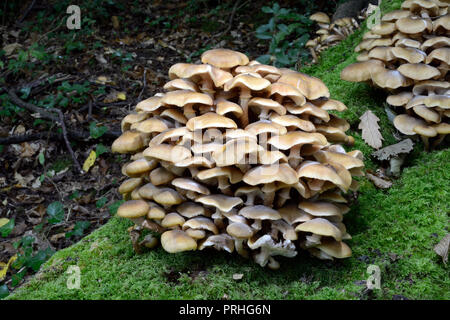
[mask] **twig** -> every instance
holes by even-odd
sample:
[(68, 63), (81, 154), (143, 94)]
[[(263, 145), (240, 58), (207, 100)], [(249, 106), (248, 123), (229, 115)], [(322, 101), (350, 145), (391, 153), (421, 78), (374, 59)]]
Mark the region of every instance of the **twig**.
[(70, 145), (70, 143), (67, 136), (67, 130), (64, 121), (64, 116), (61, 110), (57, 109), (54, 109), (55, 112), (58, 113), (59, 117), (59, 123), (62, 129), (63, 137), (66, 144), (66, 146), (74, 162), (75, 166), (79, 173), (83, 173), (82, 169), (75, 155), (73, 150)]
[(143, 86), (141, 91), (136, 101), (136, 103), (140, 101), (143, 93), (146, 87), (146, 76), (147, 70), (148, 69), (144, 68), (143, 81)]
[(13, 90), (9, 90), (7, 89), (8, 94), (12, 102), (24, 108), (33, 113), (38, 113), (44, 118), (57, 122), (59, 121), (59, 118), (52, 113), (42, 108), (36, 106), (32, 104), (26, 102), (17, 97), (17, 96)]
[(26, 17), (29, 13), (33, 7), (36, 1), (37, 0), (33, 0), (29, 7), (27, 8), (22, 16), (16, 23), (16, 25), (21, 23)]

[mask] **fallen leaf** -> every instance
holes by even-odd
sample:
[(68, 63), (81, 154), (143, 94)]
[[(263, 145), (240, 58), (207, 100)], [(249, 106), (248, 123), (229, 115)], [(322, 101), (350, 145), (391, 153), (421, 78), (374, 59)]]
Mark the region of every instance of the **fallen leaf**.
[(83, 170), (86, 172), (88, 172), (90, 168), (94, 165), (96, 158), (96, 153), (93, 149), (85, 161), (83, 165)]
[(1, 49), (5, 51), (5, 56), (7, 57), (13, 54), (15, 50), (22, 47), (22, 45), (18, 43), (14, 43), (6, 45)]
[(400, 142), (383, 148), (377, 151), (372, 154), (374, 156), (379, 160), (384, 161), (382, 160), (387, 160), (400, 154), (407, 153), (411, 152), (413, 149), (413, 144), (412, 140), (408, 138)]
[(121, 92), (117, 94), (117, 97), (118, 99), (123, 101), (126, 100), (126, 94), (122, 92)]
[(434, 247), (434, 251), (440, 256), (441, 256), (444, 263), (446, 266), (448, 259), (448, 255), (450, 244), (450, 234), (448, 234)]
[(375, 186), (382, 189), (386, 189), (391, 187), (392, 186), (392, 182), (378, 177), (377, 176), (370, 173), (366, 172), (366, 177), (373, 182)]
[(382, 145), (382, 140), (384, 140), (379, 130), (380, 128), (377, 122), (380, 120), (378, 117), (369, 110), (360, 117), (361, 122), (357, 128), (362, 130), (362, 137), (367, 144), (376, 149), (379, 149)]
[(6, 218), (0, 218), (0, 228), (8, 223), (10, 220)]
[(17, 255), (13, 255), (9, 260), (8, 263), (6, 263), (0, 262), (0, 281), (2, 281), (6, 276), (6, 274), (8, 270), (10, 265), (17, 259)]

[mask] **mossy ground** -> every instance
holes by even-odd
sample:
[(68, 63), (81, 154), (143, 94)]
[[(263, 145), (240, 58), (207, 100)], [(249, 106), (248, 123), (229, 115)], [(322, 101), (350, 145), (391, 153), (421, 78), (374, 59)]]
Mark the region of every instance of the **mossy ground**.
[[(277, 271), (264, 269), (236, 255), (210, 251), (169, 254), (160, 248), (138, 255), (134, 254), (126, 229), (132, 224), (119, 218), (112, 218), (107, 224), (83, 239), (78, 244), (58, 252), (46, 263), (38, 274), (7, 299), (219, 299), (226, 295), (231, 299), (392, 299), (396, 294), (411, 299), (450, 299), (450, 283), (449, 270), (433, 251), (433, 246), (448, 232), (450, 188), (450, 150), (446, 149), (429, 153), (420, 152), (420, 144), (407, 162), (408, 167), (389, 190), (376, 189), (368, 180), (362, 180), (358, 198), (344, 220), (353, 239), (348, 242), (354, 254), (348, 259), (331, 262), (317, 260), (302, 252), (295, 258), (280, 258), (281, 268)], [(351, 134), (356, 138), (355, 148), (364, 151), (367, 168), (377, 168), (370, 155), (373, 150), (362, 141), (357, 130), (358, 118), (369, 108), (379, 117), (385, 146), (396, 142), (393, 136), (394, 129), (384, 113), (385, 94), (363, 84), (344, 82), (339, 79), (339, 73), (347, 65), (355, 61), (354, 47), (362, 36), (364, 28), (340, 44), (324, 53), (319, 64), (302, 70), (309, 74), (320, 77), (328, 86), (333, 98), (343, 101), (350, 109), (341, 114), (352, 124)], [(381, 268), (381, 290), (367, 291), (363, 281), (368, 278), (367, 268), (372, 263)], [(81, 271), (81, 288), (69, 290), (66, 285), (69, 275), (65, 273), (70, 265), (77, 265)], [(392, 1), (383, 5), (383, 11), (393, 10), (400, 6), (401, 1)], [(232, 279), (234, 273), (241, 273), (245, 276), (239, 282)]]

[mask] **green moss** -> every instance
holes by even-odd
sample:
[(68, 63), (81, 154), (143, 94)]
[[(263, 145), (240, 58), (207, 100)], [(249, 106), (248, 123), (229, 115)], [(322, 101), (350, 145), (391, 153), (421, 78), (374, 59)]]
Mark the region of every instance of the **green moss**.
[[(362, 180), (358, 198), (344, 220), (353, 239), (348, 241), (354, 255), (347, 259), (331, 262), (317, 260), (302, 252), (295, 258), (280, 258), (281, 269), (277, 271), (264, 269), (234, 254), (231, 258), (228, 253), (209, 251), (169, 254), (160, 248), (138, 255), (134, 253), (126, 231), (131, 223), (118, 218), (112, 218), (107, 224), (83, 239), (77, 244), (56, 253), (43, 267), (42, 271), (11, 295), (8, 299), (220, 299), (226, 294), (231, 299), (365, 299), (369, 298), (390, 299), (395, 295), (402, 295), (412, 299), (450, 299), (450, 279), (448, 269), (433, 251), (433, 247), (448, 231), (450, 187), (450, 149), (429, 153), (420, 153), (420, 145), (408, 161), (409, 168), (405, 169), (400, 179), (388, 190), (379, 190), (366, 180)], [(363, 29), (332, 49), (324, 53), (319, 64), (303, 70), (309, 74), (320, 77), (329, 87), (332, 97), (342, 101), (349, 107), (343, 114), (353, 126), (351, 133), (356, 139), (355, 147), (365, 152), (367, 168), (377, 168), (369, 155), (374, 151), (363, 142), (357, 129), (358, 119), (368, 108), (379, 116), (385, 146), (396, 142), (392, 134), (394, 130), (384, 112), (385, 93), (378, 92), (364, 84), (344, 82), (339, 79), (339, 73), (347, 65), (355, 61), (354, 47), (362, 36)], [(381, 270), (381, 290), (375, 290), (369, 297), (362, 282), (368, 278), (367, 268), (371, 264), (377, 264)], [(70, 265), (79, 265), (81, 272), (81, 289), (67, 289), (66, 282), (69, 276), (65, 272)], [(383, 11), (397, 9), (402, 1), (392, 1)], [(231, 276), (236, 273), (244, 274), (242, 281), (234, 281)]]

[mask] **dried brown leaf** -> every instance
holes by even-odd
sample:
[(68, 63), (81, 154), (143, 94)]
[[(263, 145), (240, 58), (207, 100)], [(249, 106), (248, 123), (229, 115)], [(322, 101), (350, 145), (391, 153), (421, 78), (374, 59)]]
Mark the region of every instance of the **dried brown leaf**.
[(413, 149), (413, 145), (414, 145), (411, 139), (406, 139), (398, 143), (388, 146), (377, 151), (372, 154), (375, 157), (379, 160), (388, 160), (400, 154), (407, 153), (411, 152)]
[(448, 254), (450, 246), (450, 234), (448, 234), (434, 247), (434, 251), (440, 256), (441, 256), (444, 263), (446, 266), (448, 259)]
[(368, 109), (360, 118), (361, 121), (358, 128), (362, 130), (362, 137), (367, 144), (376, 149), (379, 149), (382, 145), (382, 140), (384, 140), (380, 132), (380, 128), (377, 122), (380, 120), (378, 117), (369, 110)]
[(377, 176), (367, 172), (366, 175), (367, 178), (374, 183), (375, 186), (382, 189), (386, 189), (391, 187), (392, 186), (392, 182), (381, 178)]

